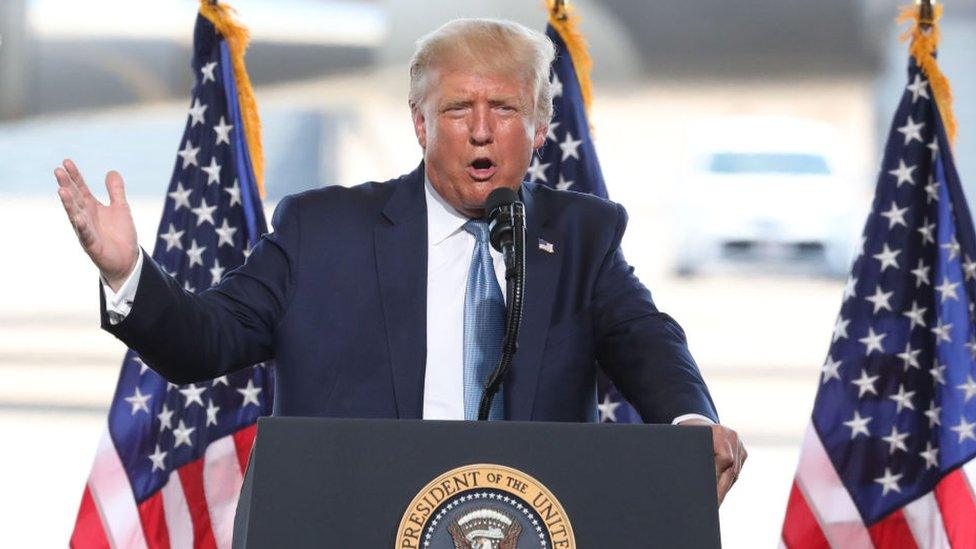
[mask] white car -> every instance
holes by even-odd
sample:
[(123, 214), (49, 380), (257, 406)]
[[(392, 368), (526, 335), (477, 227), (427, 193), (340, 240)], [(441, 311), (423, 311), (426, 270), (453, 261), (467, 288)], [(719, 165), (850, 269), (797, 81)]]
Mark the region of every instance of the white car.
[(689, 139), (690, 169), (679, 190), (679, 216), (675, 272), (684, 276), (695, 274), (717, 264), (747, 261), (775, 262), (836, 276), (848, 274), (861, 223), (859, 189), (838, 174), (838, 164), (841, 159), (838, 134), (825, 124), (803, 119), (742, 117), (713, 120), (695, 126)]

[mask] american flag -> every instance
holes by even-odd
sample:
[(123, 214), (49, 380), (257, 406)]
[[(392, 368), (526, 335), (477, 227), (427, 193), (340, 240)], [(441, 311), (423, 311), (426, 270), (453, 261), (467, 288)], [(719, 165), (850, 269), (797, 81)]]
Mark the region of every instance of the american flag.
[[(533, 158), (526, 177), (527, 181), (541, 183), (554, 188), (592, 194), (604, 198), (608, 196), (597, 155), (592, 141), (581, 82), (577, 70), (585, 70), (584, 82), (588, 81), (588, 60), (577, 60), (577, 64), (560, 31), (568, 33), (569, 39), (580, 41), (581, 37), (576, 32), (574, 18), (565, 11), (568, 7), (562, 4), (551, 16), (546, 33), (557, 49), (550, 77), (553, 96), (553, 117), (550, 123), (547, 139), (539, 154)], [(637, 423), (641, 421), (638, 413), (624, 398), (603, 372), (598, 371), (598, 409), (600, 422)], [(581, 42), (579, 54), (585, 55)], [(539, 242), (543, 250), (546, 243)]]
[(810, 426), (806, 433), (782, 531), (782, 544), (791, 548), (834, 547), (976, 547), (976, 463), (971, 461), (976, 453), (976, 338), (973, 321), (976, 292), (976, 241), (971, 218), (954, 164), (931, 76), (911, 59), (908, 82), (890, 130), (872, 208), (865, 225), (860, 250), (843, 291), (842, 303), (822, 370)]
[[(71, 547), (229, 547), (238, 495), (252, 444), (257, 417), (271, 413), (272, 375), (263, 364), (209, 382), (183, 386), (172, 385), (146, 366), (131, 349), (125, 356), (103, 436), (83, 496), (71, 542)], [(217, 283), (224, 273), (242, 264), (259, 236), (267, 230), (242, 120), (231, 49), (202, 11), (196, 22), (192, 67), (196, 78), (188, 117), (171, 180), (152, 258), (190, 291), (201, 291)]]

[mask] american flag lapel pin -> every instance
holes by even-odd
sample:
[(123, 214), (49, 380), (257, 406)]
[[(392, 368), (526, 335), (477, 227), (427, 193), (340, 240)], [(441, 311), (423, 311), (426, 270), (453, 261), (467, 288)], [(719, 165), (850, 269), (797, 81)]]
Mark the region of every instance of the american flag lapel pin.
[(554, 254), (554, 247), (553, 243), (551, 243), (545, 240), (540, 238), (538, 241), (538, 245), (539, 249), (550, 254)]

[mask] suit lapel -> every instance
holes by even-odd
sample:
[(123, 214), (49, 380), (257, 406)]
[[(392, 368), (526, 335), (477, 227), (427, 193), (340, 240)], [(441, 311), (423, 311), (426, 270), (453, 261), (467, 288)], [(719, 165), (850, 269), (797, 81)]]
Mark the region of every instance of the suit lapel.
[[(544, 347), (555, 293), (555, 285), (558, 278), (561, 235), (548, 226), (546, 213), (537, 202), (531, 187), (523, 184), (522, 197), (526, 207), (526, 282), (523, 318), (518, 340), (518, 349), (506, 383), (506, 407), (509, 420), (531, 421)], [(550, 253), (539, 248), (540, 239), (553, 244), (555, 253)]]
[[(378, 275), (390, 357), (398, 417), (406, 419), (422, 419), (426, 355), (427, 247), (427, 218), (423, 187), (423, 163), (419, 168), (399, 181), (382, 213), (391, 224), (378, 227), (373, 231)], [(562, 235), (547, 226), (546, 212), (537, 204), (532, 188), (523, 184), (522, 197), (526, 207), (526, 287), (523, 319), (518, 342), (518, 350), (505, 386), (505, 406), (510, 420), (531, 420), (538, 380), (559, 270)], [(539, 247), (540, 239), (554, 245), (554, 253), (545, 252)]]
[(390, 225), (377, 227), (374, 232), (376, 259), (393, 379), (398, 418), (417, 419), (422, 418), (426, 349), (427, 229), (426, 205), (423, 193), (423, 163), (419, 168), (398, 182), (383, 212)]

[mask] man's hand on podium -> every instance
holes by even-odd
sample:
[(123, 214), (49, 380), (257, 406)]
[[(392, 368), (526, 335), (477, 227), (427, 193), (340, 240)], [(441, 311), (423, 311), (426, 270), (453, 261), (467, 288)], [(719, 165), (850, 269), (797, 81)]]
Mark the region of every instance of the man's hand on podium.
[(116, 292), (121, 287), (137, 263), (139, 252), (136, 230), (126, 198), (122, 177), (115, 171), (108, 172), (104, 181), (111, 201), (108, 205), (102, 204), (92, 194), (74, 163), (69, 158), (53, 171), (59, 186), (58, 193), (67, 215), (83, 249), (99, 270), (106, 283)]
[(748, 454), (742, 442), (735, 431), (724, 426), (699, 419), (689, 419), (680, 423), (679, 425), (690, 425), (709, 426), (712, 432), (714, 452), (718, 502), (721, 505), (727, 493), (738, 478)]

